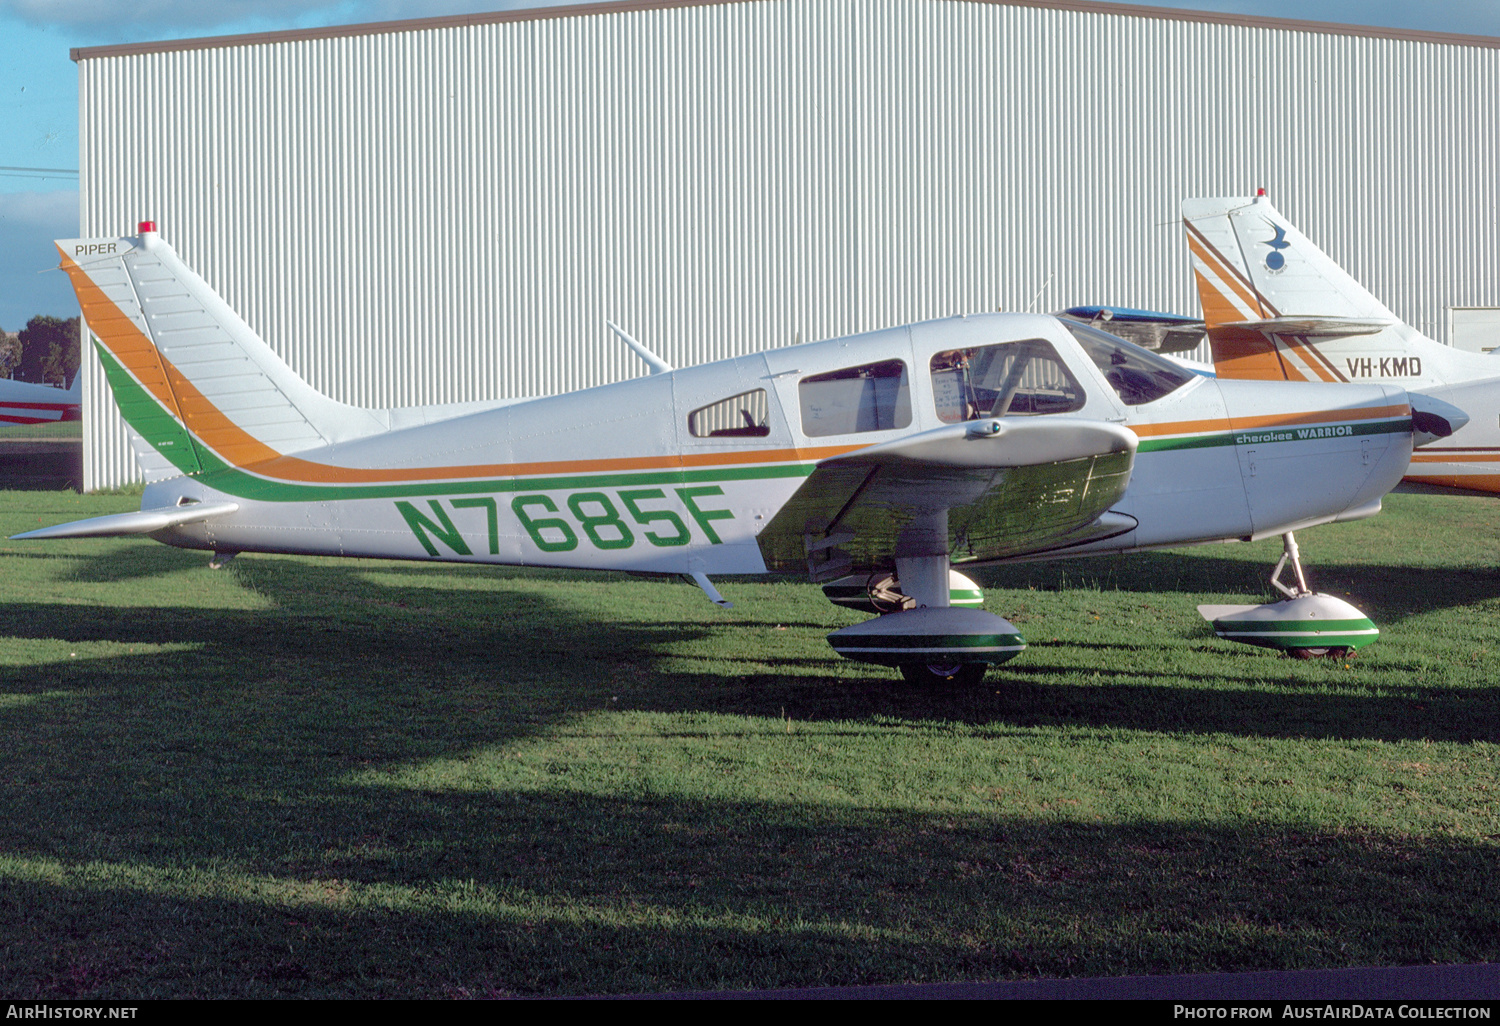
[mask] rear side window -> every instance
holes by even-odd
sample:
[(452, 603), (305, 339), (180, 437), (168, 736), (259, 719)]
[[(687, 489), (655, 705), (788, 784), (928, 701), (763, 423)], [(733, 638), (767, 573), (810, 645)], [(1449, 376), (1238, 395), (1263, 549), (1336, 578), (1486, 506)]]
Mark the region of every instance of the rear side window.
[(937, 415), (946, 423), (1011, 415), (1033, 415), (1073, 412), (1084, 407), (1086, 395), (1051, 344), (1040, 338), (936, 353), (930, 363)]
[(906, 364), (899, 360), (889, 360), (803, 378), (799, 384), (800, 409), (803, 433), (811, 437), (856, 433), (904, 428), (911, 424), (910, 390)]
[(764, 389), (754, 389), (692, 411), (688, 418), (689, 433), (694, 437), (764, 437), (770, 434), (767, 396)]

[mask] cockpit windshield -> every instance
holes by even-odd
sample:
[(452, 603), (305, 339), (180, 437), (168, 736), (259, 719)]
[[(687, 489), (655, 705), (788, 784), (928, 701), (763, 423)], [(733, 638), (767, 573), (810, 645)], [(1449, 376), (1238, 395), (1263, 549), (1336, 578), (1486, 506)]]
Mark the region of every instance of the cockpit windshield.
[(1064, 318), (1062, 322), (1078, 341), (1125, 405), (1132, 406), (1142, 405), (1159, 399), (1191, 381), (1194, 376), (1191, 372), (1150, 351), (1086, 324)]

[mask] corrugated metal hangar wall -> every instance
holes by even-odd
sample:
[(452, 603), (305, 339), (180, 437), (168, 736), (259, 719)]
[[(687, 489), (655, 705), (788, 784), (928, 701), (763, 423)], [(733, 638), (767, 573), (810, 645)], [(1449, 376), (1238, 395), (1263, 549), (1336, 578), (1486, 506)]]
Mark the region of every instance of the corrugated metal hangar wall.
[[(1443, 339), (1448, 306), (1497, 306), (1500, 250), (1500, 40), (1213, 16), (1110, 4), (980, 0), (737, 0), (705, 3), (626, 3), (76, 51), (81, 83), (82, 234), (126, 235), (147, 218), (312, 385), (348, 403), (387, 406), (551, 393), (638, 375), (645, 369), (605, 327), (613, 319), (676, 366), (957, 312), (1107, 302), (1191, 313), (1198, 310), (1177, 210), (1183, 197), (1268, 191), (1279, 208), (1407, 320)], [(85, 487), (114, 486), (136, 474), (96, 362), (86, 363)]]

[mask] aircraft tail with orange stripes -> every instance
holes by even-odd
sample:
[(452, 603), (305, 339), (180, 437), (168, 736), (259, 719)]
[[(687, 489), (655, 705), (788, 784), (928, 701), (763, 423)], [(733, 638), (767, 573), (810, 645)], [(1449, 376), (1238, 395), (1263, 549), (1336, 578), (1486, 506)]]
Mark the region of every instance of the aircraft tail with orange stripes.
[(1407, 481), (1474, 491), (1500, 492), (1500, 358), (1455, 349), (1430, 339), (1398, 317), (1274, 209), (1262, 190), (1256, 197), (1187, 199), (1182, 205), (1183, 221), (1217, 374), (1222, 378), (1323, 382), (1388, 382), (1435, 397), (1463, 410), (1469, 422), (1453, 435), (1424, 444), (1414, 453)]
[(466, 407), (434, 407), (421, 410), (371, 410), (337, 402), (306, 384), (236, 312), (161, 239), (152, 222), (143, 222), (138, 237), (60, 241), (58, 248), (114, 393), (129, 426), (138, 462), (148, 482), (202, 471), (217, 459), (239, 464), (366, 437), (461, 411)]

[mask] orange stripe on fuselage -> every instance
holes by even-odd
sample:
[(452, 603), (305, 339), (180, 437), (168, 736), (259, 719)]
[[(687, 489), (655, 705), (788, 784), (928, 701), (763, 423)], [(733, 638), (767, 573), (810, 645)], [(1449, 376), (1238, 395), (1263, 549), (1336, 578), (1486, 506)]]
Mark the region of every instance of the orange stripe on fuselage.
[(1454, 451), (1450, 452), (1419, 449), (1413, 453), (1412, 462), (1417, 463), (1494, 463), (1500, 466), (1500, 451)]
[(1404, 478), (1405, 481), (1420, 484), (1487, 493), (1500, 493), (1500, 475), (1490, 474), (1450, 474), (1444, 475), (1410, 474)]
[(864, 446), (833, 446), (711, 453), (667, 454), (647, 457), (388, 469), (337, 467), (280, 454), (233, 423), (176, 368), (99, 287), (59, 248), (63, 269), (69, 274), (92, 332), (129, 371), (202, 442), (232, 466), (273, 479), (310, 483), (380, 483), (668, 469), (764, 463), (813, 462), (856, 450)]
[(268, 461), (242, 466), (245, 471), (280, 480), (314, 483), (371, 483), (563, 475), (581, 473), (604, 473), (770, 463), (814, 462), (857, 450), (865, 446), (830, 446), (805, 449), (798, 448), (692, 454), (665, 454), (657, 456), (564, 461), (531, 462), (468, 466), (424, 467), (397, 469), (346, 468), (313, 463), (290, 456), (281, 456)]
[[(187, 379), (59, 247), (63, 268), (69, 274), (92, 332), (131, 373), (200, 440), (236, 468), (273, 479), (307, 483), (372, 483), (491, 478), (676, 469), (680, 468), (818, 461), (858, 450), (863, 445), (678, 454), (600, 459), (413, 468), (350, 468), (322, 464), (278, 453), (237, 426)], [(1282, 414), (1241, 419), (1238, 423), (1225, 419), (1134, 426), (1137, 436), (1148, 437), (1299, 425), (1410, 415), (1408, 405)]]
[(1410, 416), (1410, 406), (1403, 404), (1386, 406), (1336, 410), (1324, 410), (1240, 418), (1232, 420), (1228, 418), (1209, 420), (1134, 425), (1130, 428), (1140, 437), (1156, 437), (1172, 435), (1204, 434), (1225, 431), (1237, 431), (1319, 424), (1336, 422)]

